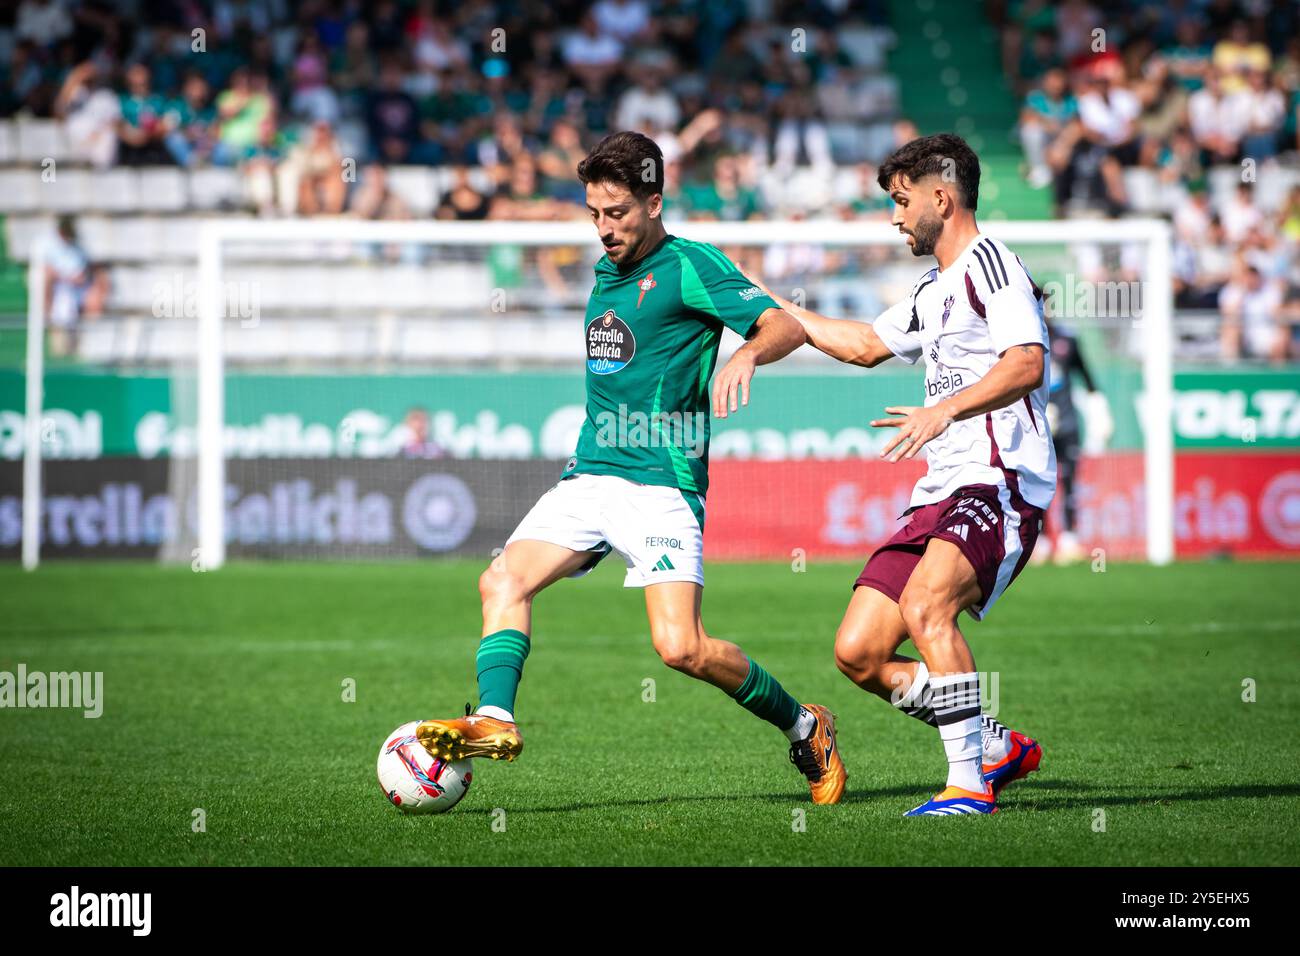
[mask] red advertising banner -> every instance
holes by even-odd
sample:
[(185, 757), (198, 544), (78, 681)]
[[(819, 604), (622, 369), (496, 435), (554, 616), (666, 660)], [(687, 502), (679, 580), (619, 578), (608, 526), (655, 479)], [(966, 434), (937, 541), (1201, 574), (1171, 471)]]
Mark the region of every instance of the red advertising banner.
[[(708, 559), (791, 558), (799, 548), (809, 557), (864, 558), (901, 526), (899, 517), (907, 507), (913, 483), (925, 469), (916, 463), (895, 464), (860, 459), (851, 460), (748, 461), (722, 460), (711, 463), (705, 551)], [(1300, 454), (1184, 452), (1176, 457), (1175, 528), (1177, 557), (1192, 558), (1216, 555), (1300, 557)], [(1145, 554), (1145, 498), (1141, 452), (1126, 452), (1086, 458), (1081, 462), (1077, 483), (1077, 535), (1086, 552), (1103, 547), (1109, 559), (1140, 558)], [(1059, 527), (1061, 499), (1059, 489), (1047, 528)]]

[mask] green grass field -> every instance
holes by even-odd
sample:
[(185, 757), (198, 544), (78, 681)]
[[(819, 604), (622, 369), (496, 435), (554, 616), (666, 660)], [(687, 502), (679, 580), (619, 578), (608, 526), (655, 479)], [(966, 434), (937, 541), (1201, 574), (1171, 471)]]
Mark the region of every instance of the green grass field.
[[(386, 803), (374, 778), (375, 755), (386, 732), (409, 719), (457, 714), (474, 693), (473, 656), (478, 634), (477, 564), (243, 565), (208, 574), (144, 565), (54, 564), (30, 576), (11, 566), (0, 569), (0, 671), (103, 671), (105, 713), (97, 720), (69, 710), (0, 709), (0, 865), (486, 864), (1263, 865), (1300, 863), (1300, 652), (1300, 565), (1251, 563), (1029, 569), (985, 624), (966, 627), (980, 671), (998, 672), (999, 717), (1044, 742), (1043, 771), (1007, 789), (996, 817), (905, 820), (899, 815), (942, 785), (946, 765), (936, 733), (852, 686), (833, 666), (830, 645), (857, 566), (813, 563), (804, 574), (776, 564), (709, 565), (704, 613), (713, 633), (739, 642), (798, 696), (835, 709), (850, 777), (842, 805), (814, 808), (780, 734), (713, 689), (665, 669), (650, 648), (640, 593), (624, 590), (613, 560), (585, 581), (563, 582), (539, 598), (518, 710), (528, 746), (515, 765), (478, 764), (469, 796), (448, 815), (408, 819)], [(1256, 681), (1256, 703), (1241, 699), (1246, 678)], [(206, 814), (206, 833), (191, 829), (196, 807)], [(356, 702), (342, 701), (347, 678), (356, 681)], [(645, 678), (656, 680), (654, 702), (642, 700)], [(806, 811), (806, 831), (795, 832), (796, 810)]]

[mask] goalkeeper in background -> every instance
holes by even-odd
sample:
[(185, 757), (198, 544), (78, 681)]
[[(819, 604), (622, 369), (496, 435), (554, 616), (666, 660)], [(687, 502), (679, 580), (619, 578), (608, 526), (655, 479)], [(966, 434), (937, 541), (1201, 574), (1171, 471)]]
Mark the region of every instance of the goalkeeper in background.
[[(1085, 423), (1098, 448), (1110, 438), (1111, 418), (1106, 398), (1098, 390), (1072, 330), (1058, 322), (1047, 319), (1050, 342), (1050, 379), (1047, 418), (1054, 442), (1058, 469), (1058, 489), (1061, 494), (1061, 526), (1050, 538), (1050, 524), (1041, 543), (1046, 547), (1033, 556), (1040, 562), (1048, 560), (1053, 554), (1058, 565), (1078, 561), (1084, 555), (1076, 534), (1078, 510), (1076, 481), (1083, 436), (1081, 425)], [(1077, 377), (1087, 391), (1087, 405), (1082, 416), (1074, 400), (1073, 385)]]

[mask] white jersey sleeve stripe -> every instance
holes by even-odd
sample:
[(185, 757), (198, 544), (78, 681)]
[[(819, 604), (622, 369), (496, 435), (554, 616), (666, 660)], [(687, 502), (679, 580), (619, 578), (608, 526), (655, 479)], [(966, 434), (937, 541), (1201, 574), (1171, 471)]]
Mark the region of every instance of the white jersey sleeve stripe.
[(1002, 285), (1009, 284), (1010, 280), (1002, 258), (995, 244), (992, 241), (986, 240), (979, 244), (996, 260), (997, 266), (1001, 272)]

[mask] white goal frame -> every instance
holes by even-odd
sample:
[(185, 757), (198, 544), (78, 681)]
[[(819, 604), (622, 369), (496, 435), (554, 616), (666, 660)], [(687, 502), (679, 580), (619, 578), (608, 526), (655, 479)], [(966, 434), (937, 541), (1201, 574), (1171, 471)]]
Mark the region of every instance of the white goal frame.
[[(198, 556), (204, 569), (220, 569), (226, 558), (224, 518), (225, 463), (223, 449), (225, 414), (222, 297), (224, 248), (234, 242), (347, 241), (377, 243), (421, 242), (468, 246), (487, 246), (502, 243), (532, 246), (591, 246), (597, 244), (590, 224), (583, 222), (361, 222), (343, 219), (284, 220), (280, 221), (228, 219), (204, 221), (199, 233), (198, 386)], [(1173, 401), (1173, 303), (1171, 229), (1165, 221), (1154, 219), (1135, 220), (985, 221), (980, 230), (1015, 247), (1019, 244), (1143, 243), (1147, 251), (1145, 279), (1141, 297), (1142, 403), (1146, 500), (1146, 554), (1149, 562), (1162, 566), (1174, 558)], [(896, 229), (885, 221), (683, 223), (675, 230), (692, 239), (717, 244), (759, 245), (802, 242), (843, 246), (896, 245), (902, 242)], [(39, 432), (29, 416), (28, 441), (39, 455)]]

